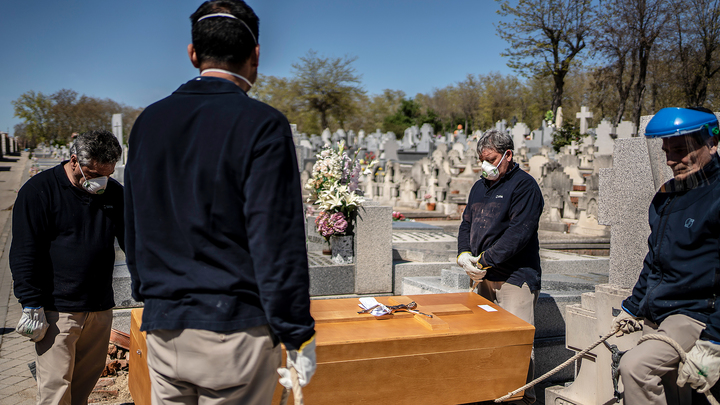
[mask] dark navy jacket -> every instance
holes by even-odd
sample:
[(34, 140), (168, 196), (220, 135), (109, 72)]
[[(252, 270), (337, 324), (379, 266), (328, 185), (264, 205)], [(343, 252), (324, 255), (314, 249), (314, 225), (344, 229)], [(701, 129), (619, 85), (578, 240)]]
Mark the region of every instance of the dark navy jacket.
[(483, 266), (492, 266), (485, 278), (490, 281), (504, 281), (520, 287), (525, 281), (532, 292), (541, 289), (540, 279), (541, 273), (539, 253), (538, 224), (544, 205), (541, 190), (533, 177), (521, 170), (517, 164), (513, 163), (513, 167), (490, 187), (490, 181), (483, 179), (478, 180), (471, 190), (460, 227), (458, 238), (458, 254), (469, 250), (475, 257), (484, 252), (481, 262)]
[(707, 324), (701, 338), (720, 342), (720, 258), (720, 160), (715, 155), (713, 160), (694, 176), (698, 186), (684, 190), (673, 179), (665, 184), (654, 197), (649, 209), (649, 221), (651, 233), (648, 239), (648, 252), (645, 258), (642, 271), (630, 297), (623, 301), (623, 307), (631, 314), (648, 319), (658, 324), (672, 314), (682, 314)]
[(111, 177), (104, 193), (99, 195), (90, 194), (73, 185), (68, 178), (64, 168), (66, 161), (51, 169), (43, 171), (27, 181), (19, 191), (13, 208), (12, 223), (13, 234), (9, 260), (14, 282), (14, 292), (23, 307), (43, 307), (47, 310), (67, 312), (91, 312), (111, 309), (115, 305), (112, 284), (115, 255), (114, 240), (118, 239), (120, 246), (124, 248), (123, 197), (123, 187)]
[(127, 261), (132, 279), (133, 298), (145, 302), (142, 330), (167, 329), (201, 329), (219, 332), (239, 330), (267, 324), (289, 349), (297, 349), (314, 334), (314, 321), (310, 315), (309, 280), (300, 180), (290, 127), (285, 117), (272, 107), (250, 98), (235, 83), (219, 78), (202, 77), (189, 81), (168, 97), (146, 108), (138, 118), (129, 137), (129, 156), (125, 172), (127, 237)]

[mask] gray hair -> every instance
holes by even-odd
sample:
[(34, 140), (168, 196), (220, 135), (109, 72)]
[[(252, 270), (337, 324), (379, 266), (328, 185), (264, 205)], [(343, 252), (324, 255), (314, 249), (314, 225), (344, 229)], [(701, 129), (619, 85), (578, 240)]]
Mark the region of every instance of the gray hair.
[(81, 166), (88, 166), (91, 160), (102, 164), (113, 163), (117, 163), (120, 158), (122, 153), (122, 149), (117, 139), (112, 132), (105, 130), (93, 130), (78, 135), (70, 149), (70, 153), (76, 155)]
[(490, 129), (483, 134), (478, 141), (477, 146), (477, 152), (478, 156), (481, 156), (482, 151), (489, 148), (495, 150), (496, 152), (503, 153), (508, 150), (514, 150), (514, 143), (512, 137), (508, 134), (494, 129)]

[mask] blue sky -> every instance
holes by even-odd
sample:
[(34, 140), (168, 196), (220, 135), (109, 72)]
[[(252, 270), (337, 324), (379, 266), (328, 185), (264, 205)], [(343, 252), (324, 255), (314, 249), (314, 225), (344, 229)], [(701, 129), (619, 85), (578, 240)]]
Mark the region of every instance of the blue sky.
[[(33, 2), (6, 1), (0, 9), (0, 130), (13, 132), (13, 126), (21, 121), (14, 117), (11, 102), (30, 89), (47, 95), (65, 87), (93, 97), (108, 98), (135, 107), (144, 107), (174, 91), (179, 85), (198, 74), (187, 58), (186, 47), (190, 40), (189, 15), (203, 2), (195, 0), (125, 0), (119, 1), (61, 0), (41, 0)], [(467, 74), (484, 74), (493, 71), (512, 73), (500, 53), (508, 46), (497, 36), (494, 24), (499, 20), (497, 2), (489, 0), (331, 0), (247, 0), (260, 18), (260, 74), (291, 77), (291, 65), (311, 49), (325, 56), (358, 56), (353, 65), (362, 76), (362, 85), (369, 94), (379, 94), (386, 88), (404, 91), (410, 97), (463, 80)]]

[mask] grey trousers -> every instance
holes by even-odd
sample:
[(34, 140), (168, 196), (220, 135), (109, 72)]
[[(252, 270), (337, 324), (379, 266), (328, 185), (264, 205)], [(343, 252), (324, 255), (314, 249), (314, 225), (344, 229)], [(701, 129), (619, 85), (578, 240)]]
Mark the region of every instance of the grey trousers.
[(268, 325), (243, 330), (223, 333), (192, 329), (176, 330), (154, 330), (147, 333), (148, 366), (151, 380), (151, 397), (153, 405), (168, 404), (179, 405), (270, 404), (278, 379), (277, 369), (281, 364), (281, 345), (274, 346)]
[[(534, 326), (534, 312), (538, 297), (539, 291), (530, 291), (526, 282), (520, 287), (504, 282), (483, 280), (478, 287), (478, 294), (501, 307), (524, 321)], [(523, 403), (531, 403), (535, 402), (536, 398), (534, 386), (524, 391)], [(534, 378), (534, 348), (532, 349), (527, 378), (526, 382), (531, 382)]]
[[(645, 404), (691, 404), (691, 389), (687, 383), (682, 389), (676, 385), (679, 357), (677, 353), (668, 343), (656, 340), (648, 340), (626, 352), (621, 359), (619, 367), (621, 378), (624, 388), (624, 405)], [(643, 335), (652, 334), (658, 334), (667, 336), (673, 339), (687, 352), (692, 348), (705, 327), (703, 323), (684, 315), (671, 315), (658, 325), (646, 320), (642, 331)]]
[(43, 339), (35, 344), (37, 356), (36, 371), (38, 390), (37, 401), (38, 405), (86, 405), (89, 397), (105, 366), (113, 316), (111, 310), (96, 312), (65, 312), (49, 311), (45, 312), (49, 327)]

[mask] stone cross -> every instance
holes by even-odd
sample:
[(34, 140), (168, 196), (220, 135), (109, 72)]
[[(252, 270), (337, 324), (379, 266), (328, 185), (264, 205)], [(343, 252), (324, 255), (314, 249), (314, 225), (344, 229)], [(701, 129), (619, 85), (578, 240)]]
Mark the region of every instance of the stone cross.
[[(112, 114), (112, 131), (122, 148), (123, 142), (122, 116), (123, 114)], [(121, 165), (125, 163), (125, 156), (121, 156)]]
[(593, 117), (593, 113), (589, 111), (588, 107), (584, 106), (582, 106), (580, 112), (576, 113), (576, 118), (580, 118), (580, 134), (586, 134), (587, 132), (588, 127), (588, 123), (587, 119), (592, 119)]
[(322, 133), (321, 136), (323, 143), (326, 146), (331, 144), (331, 133), (329, 129), (327, 128), (325, 128)]

